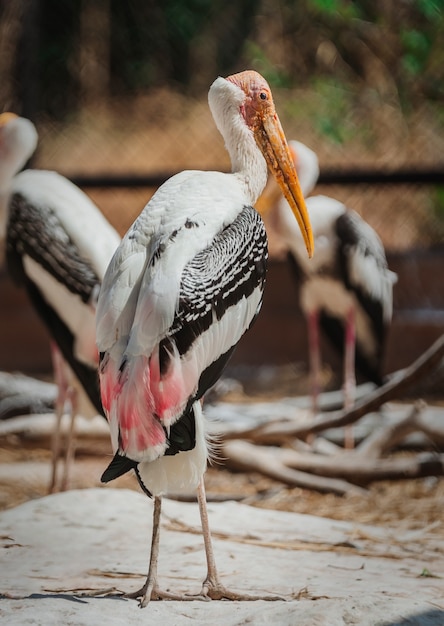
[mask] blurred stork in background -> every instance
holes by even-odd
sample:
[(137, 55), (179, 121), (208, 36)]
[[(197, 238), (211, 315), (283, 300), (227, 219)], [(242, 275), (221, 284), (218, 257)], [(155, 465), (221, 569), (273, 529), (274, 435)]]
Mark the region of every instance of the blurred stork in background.
[(24, 287), (37, 313), (49, 331), (55, 379), (58, 385), (56, 408), (57, 423), (53, 438), (53, 458), (50, 491), (55, 490), (57, 479), (57, 462), (60, 455), (61, 421), (65, 408), (71, 413), (70, 432), (66, 442), (65, 465), (60, 488), (66, 488), (70, 462), (73, 452), (73, 430), (76, 413), (88, 417), (103, 413), (100, 397), (97, 368), (98, 356), (95, 339), (95, 312), (98, 294), (105, 270), (120, 241), (119, 236), (92, 201), (79, 189), (69, 181), (55, 172), (29, 169), (18, 173), (33, 153), (38, 141), (37, 131), (31, 121), (11, 113), (3, 113), (0, 117), (0, 252), (6, 255), (6, 264), (10, 275), (17, 284)]
[[(344, 408), (349, 408), (355, 403), (356, 371), (364, 378), (378, 385), (382, 384), (384, 350), (392, 314), (392, 294), (397, 275), (388, 269), (384, 248), (378, 235), (357, 213), (335, 199), (322, 195), (307, 197), (315, 186), (319, 176), (318, 156), (302, 142), (290, 141), (289, 145), (292, 152), (313, 230), (316, 251), (312, 260), (307, 260), (299, 230), (295, 228), (287, 203), (274, 183), (270, 181), (258, 204), (259, 212), (269, 217), (269, 222), (286, 246), (290, 263), (299, 286), (299, 302), (308, 324), (309, 362), (313, 413), (318, 413), (321, 384), (321, 359), (319, 327), (339, 352), (343, 361), (343, 382)], [(350, 448), (354, 445), (352, 429), (347, 427), (345, 445)]]

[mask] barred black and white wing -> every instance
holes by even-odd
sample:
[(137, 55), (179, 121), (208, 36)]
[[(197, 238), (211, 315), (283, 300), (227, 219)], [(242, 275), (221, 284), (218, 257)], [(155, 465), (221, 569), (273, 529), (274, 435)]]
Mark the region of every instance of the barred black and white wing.
[(200, 375), (194, 399), (200, 398), (219, 377), (238, 341), (251, 325), (260, 309), (266, 274), (267, 242), (262, 220), (252, 207), (244, 207), (237, 219), (214, 238), (213, 244), (201, 252), (185, 267), (181, 281), (178, 311), (168, 335), (161, 343), (159, 355), (161, 364), (161, 371), (168, 368), (171, 352), (170, 345), (174, 343), (181, 358), (186, 358), (187, 353), (194, 351), (200, 355)]
[[(239, 340), (254, 320), (260, 308), (266, 275), (267, 244), (265, 230), (261, 219), (253, 208), (245, 206), (231, 223), (214, 234), (208, 245), (203, 246), (183, 265), (178, 275), (178, 284), (172, 301), (170, 276), (176, 276), (177, 265), (185, 254), (179, 237), (182, 228), (196, 230), (196, 242), (205, 238), (206, 221), (196, 222), (184, 217), (182, 227), (178, 221), (169, 236), (158, 237), (157, 244), (151, 247), (151, 257), (142, 264), (140, 250), (135, 246), (133, 257), (138, 270), (131, 274), (131, 263), (127, 263), (125, 272), (132, 276), (135, 306), (127, 312), (131, 315), (131, 330), (126, 339), (116, 334), (114, 346), (103, 353), (100, 369), (102, 400), (110, 421), (114, 449), (136, 461), (153, 460), (165, 454), (194, 447), (192, 436), (181, 444), (176, 436), (182, 427), (181, 421), (193, 419), (191, 407), (218, 378)], [(113, 308), (104, 290), (99, 307)], [(99, 338), (99, 346), (111, 336), (108, 330), (102, 328)], [(128, 309), (123, 308), (120, 315), (114, 315), (121, 329), (126, 327), (121, 318)], [(122, 243), (120, 250), (128, 251), (130, 233)], [(131, 292), (131, 286), (120, 272), (119, 279)], [(150, 343), (155, 336), (159, 337), (154, 346)], [(107, 277), (105, 286), (114, 282)], [(170, 320), (167, 328), (164, 320)]]

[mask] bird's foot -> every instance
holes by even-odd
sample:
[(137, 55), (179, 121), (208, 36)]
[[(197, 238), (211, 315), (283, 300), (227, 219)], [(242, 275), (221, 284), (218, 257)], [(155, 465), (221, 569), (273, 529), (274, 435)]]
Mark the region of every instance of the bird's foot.
[(135, 592), (128, 593), (124, 594), (126, 598), (135, 599), (139, 599), (139, 604), (140, 608), (146, 607), (150, 601), (159, 601), (164, 600), (175, 601), (210, 600), (210, 598), (186, 594), (177, 594), (162, 590), (155, 586), (150, 585), (150, 586), (145, 585), (141, 589)]
[(228, 589), (217, 580), (213, 580), (208, 577), (203, 583), (200, 595), (195, 597), (195, 599), (227, 600), (234, 601), (256, 601), (260, 600), (269, 601), (285, 601), (285, 597), (274, 595), (253, 595), (235, 591)]
[(214, 582), (207, 579), (204, 582), (200, 594), (195, 595), (191, 594), (178, 594), (162, 590), (155, 585), (145, 585), (137, 591), (124, 594), (126, 598), (135, 599), (139, 599), (139, 606), (142, 608), (146, 607), (151, 601), (159, 601), (163, 600), (170, 601), (205, 601), (218, 600), (241, 601), (256, 601), (260, 600), (267, 601), (286, 601), (285, 597), (274, 595), (253, 595), (239, 592), (228, 589), (218, 581)]

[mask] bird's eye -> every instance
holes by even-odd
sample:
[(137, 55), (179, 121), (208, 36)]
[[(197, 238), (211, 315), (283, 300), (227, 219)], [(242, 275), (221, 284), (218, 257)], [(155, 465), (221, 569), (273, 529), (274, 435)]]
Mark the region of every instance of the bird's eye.
[(267, 94), (265, 92), (261, 92), (259, 97), (260, 97), (261, 100), (266, 100), (267, 98)]

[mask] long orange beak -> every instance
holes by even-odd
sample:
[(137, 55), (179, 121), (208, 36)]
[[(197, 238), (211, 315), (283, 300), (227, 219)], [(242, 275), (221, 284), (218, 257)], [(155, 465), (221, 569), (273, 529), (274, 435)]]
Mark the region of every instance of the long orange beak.
[(259, 146), (271, 172), (275, 178), (283, 194), (291, 208), (299, 225), (307, 250), (309, 258), (313, 257), (314, 249), (314, 240), (308, 213), (297, 175), (293, 159), (279, 119), (274, 110), (274, 114), (261, 116), (261, 123), (254, 132), (257, 145)]

